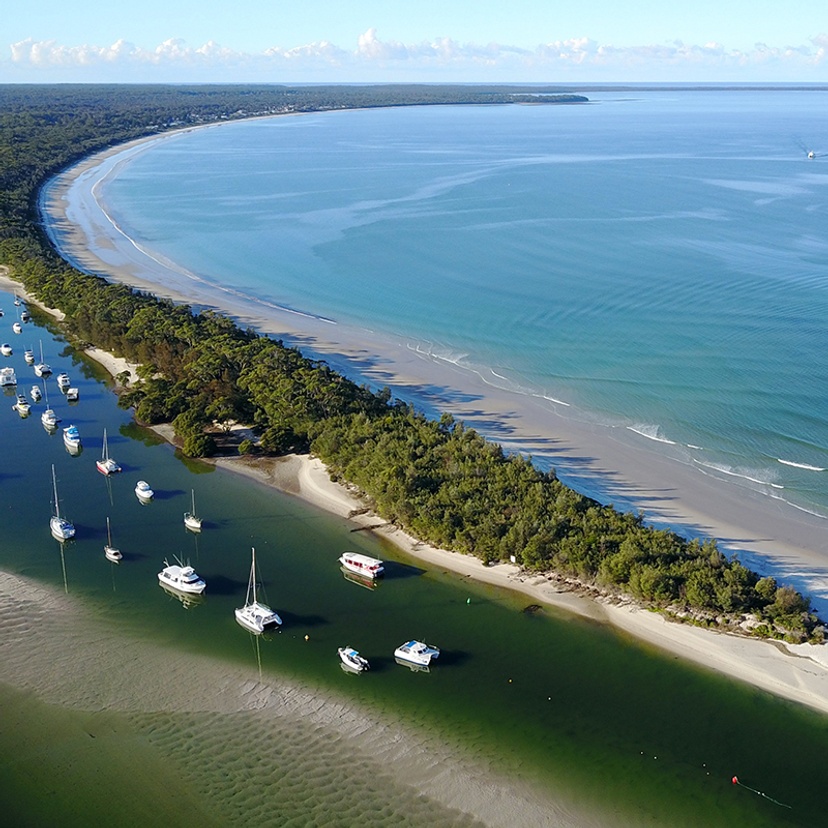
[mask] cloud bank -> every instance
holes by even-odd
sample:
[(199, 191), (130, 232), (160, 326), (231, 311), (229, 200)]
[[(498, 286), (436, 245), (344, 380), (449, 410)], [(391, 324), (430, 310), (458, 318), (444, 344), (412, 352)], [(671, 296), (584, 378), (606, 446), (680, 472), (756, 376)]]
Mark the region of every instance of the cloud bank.
[(3, 74), (17, 75), (5, 80), (128, 81), (247, 81), (251, 82), (306, 81), (569, 81), (797, 81), (828, 82), (828, 34), (818, 34), (799, 46), (776, 46), (760, 43), (748, 51), (729, 49), (721, 43), (687, 44), (680, 41), (664, 44), (624, 47), (602, 44), (588, 38), (576, 38), (540, 44), (531, 49), (496, 43), (485, 44), (461, 43), (448, 37), (413, 44), (381, 39), (373, 27), (359, 36), (355, 49), (347, 50), (325, 41), (289, 48), (274, 46), (256, 54), (236, 51), (211, 41), (194, 48), (181, 39), (168, 39), (151, 50), (121, 39), (109, 46), (84, 45), (68, 46), (57, 42), (28, 39), (12, 44)]

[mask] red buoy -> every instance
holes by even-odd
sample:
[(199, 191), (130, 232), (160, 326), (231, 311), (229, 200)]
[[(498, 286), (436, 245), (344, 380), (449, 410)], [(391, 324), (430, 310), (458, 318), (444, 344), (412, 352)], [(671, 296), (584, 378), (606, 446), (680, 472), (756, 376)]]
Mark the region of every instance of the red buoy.
[(732, 784), (735, 784), (733, 785), (739, 784), (739, 782), (738, 777), (734, 775), (732, 778)]

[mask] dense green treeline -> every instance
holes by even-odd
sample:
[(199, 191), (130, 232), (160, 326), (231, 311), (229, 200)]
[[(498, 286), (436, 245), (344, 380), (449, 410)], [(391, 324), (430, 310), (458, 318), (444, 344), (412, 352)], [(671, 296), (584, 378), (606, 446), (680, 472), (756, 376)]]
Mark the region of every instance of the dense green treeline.
[(273, 453), (309, 449), (327, 463), (333, 474), (361, 488), (380, 514), (423, 540), (491, 562), (513, 558), (529, 571), (554, 573), (609, 594), (625, 596), (693, 621), (801, 640), (822, 638), (822, 628), (803, 596), (724, 557), (713, 542), (688, 541), (671, 532), (646, 527), (641, 516), (620, 513), (564, 486), (552, 472), (541, 472), (523, 457), (504, 454), (501, 448), (447, 415), (432, 421), (383, 390), (377, 393), (340, 375), (323, 362), (304, 357), (298, 350), (239, 327), (219, 314), (200, 312), (76, 271), (59, 258), (43, 239), (34, 209), (37, 188), (54, 172), (89, 151), (163, 128), (291, 107), (297, 109), (463, 102), (492, 103), (499, 94), (515, 101), (515, 88), (423, 87), (328, 87), (293, 89), (286, 87), (0, 87), (0, 260), (42, 303), (65, 311), (67, 332), (77, 341), (92, 343), (141, 365), (139, 382), (120, 396), (123, 405), (134, 407), (138, 419), (147, 423), (172, 422), (186, 454), (199, 457), (215, 451), (214, 426), (237, 421), (254, 424), (260, 441), (243, 449)]

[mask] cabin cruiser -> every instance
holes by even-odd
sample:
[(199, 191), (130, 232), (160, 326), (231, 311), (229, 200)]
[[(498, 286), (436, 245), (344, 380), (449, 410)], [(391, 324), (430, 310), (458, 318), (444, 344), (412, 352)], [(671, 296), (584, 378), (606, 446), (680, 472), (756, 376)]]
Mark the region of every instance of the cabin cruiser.
[(161, 585), (177, 591), (192, 594), (201, 594), (206, 587), (206, 583), (200, 577), (191, 566), (184, 566), (179, 564), (171, 565), (165, 560), (165, 567), (158, 574), (158, 580)]
[(70, 377), (64, 372), (60, 372), (57, 376), (56, 380), (59, 387), (64, 392), (71, 384)]
[(33, 365), (35, 358), (34, 353), (32, 349), (26, 349), (24, 352), (24, 358), (25, 362), (29, 365)]
[(22, 334), (22, 327), (21, 322), (17, 321), (13, 323), (12, 329), (15, 334)]
[(0, 368), (0, 387), (12, 387), (17, 385), (16, 375), (14, 369), (10, 367)]
[(6, 356), (10, 356), (13, 354), (13, 350), (12, 346), (8, 343), (2, 343), (0, 346), (0, 355)]
[(30, 396), (34, 402), (39, 402), (42, 397), (42, 394), (39, 387), (37, 385), (33, 385), (30, 390)]
[(147, 503), (152, 500), (154, 496), (154, 492), (150, 486), (146, 481), (140, 480), (135, 487), (135, 493), (141, 503)]
[(27, 416), (30, 412), (30, 405), (25, 395), (18, 394), (15, 403), (12, 407), (23, 417)]
[(79, 389), (76, 387), (70, 387), (66, 389), (65, 395), (68, 402), (77, 402), (79, 398)]
[(70, 452), (75, 451), (81, 448), (81, 437), (78, 429), (75, 425), (71, 425), (63, 429), (63, 440), (66, 447)]
[(347, 646), (343, 648), (338, 648), (338, 653), (343, 665), (351, 670), (355, 672), (362, 672), (371, 669), (368, 660), (359, 655), (358, 651)]
[(353, 552), (345, 552), (340, 556), (339, 561), (343, 567), (365, 578), (375, 579), (384, 573), (383, 561), (361, 554)]
[(394, 653), (396, 659), (425, 667), (429, 666), (432, 660), (438, 658), (440, 654), (440, 649), (418, 641), (412, 640), (397, 648)]
[(53, 432), (57, 429), (58, 423), (62, 420), (56, 414), (54, 410), (48, 407), (41, 415), (41, 422), (46, 429)]

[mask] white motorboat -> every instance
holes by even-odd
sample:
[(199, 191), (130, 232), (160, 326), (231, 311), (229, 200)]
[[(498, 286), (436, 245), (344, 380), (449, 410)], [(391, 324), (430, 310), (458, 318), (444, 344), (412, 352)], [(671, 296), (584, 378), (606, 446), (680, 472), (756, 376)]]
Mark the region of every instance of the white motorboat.
[(65, 395), (68, 402), (77, 402), (79, 398), (79, 389), (76, 387), (70, 387), (66, 389)]
[(35, 358), (33, 350), (29, 348), (24, 351), (24, 358), (25, 362), (29, 365), (33, 365)]
[(12, 346), (8, 343), (2, 343), (0, 346), (0, 355), (6, 356), (10, 356), (13, 354), (13, 350)]
[(17, 321), (13, 323), (12, 329), (15, 334), (22, 334), (22, 326), (20, 322), (21, 321)]
[(15, 404), (11, 407), (19, 413), (21, 417), (25, 417), (29, 415), (30, 411), (30, 405), (25, 395), (19, 394), (18, 393)]
[(61, 420), (56, 414), (54, 410), (48, 407), (41, 415), (41, 420), (44, 428), (52, 432), (56, 431), (58, 425)]
[(252, 551), (250, 574), (245, 605), (241, 608), (235, 608), (235, 616), (238, 623), (255, 634), (261, 634), (268, 628), (278, 627), (282, 625), (282, 621), (279, 615), (265, 604), (260, 603), (257, 599), (255, 547)]
[(422, 642), (412, 640), (397, 648), (394, 653), (396, 659), (422, 666), (429, 666), (432, 660), (438, 658), (440, 654), (439, 648), (434, 647)]
[(70, 387), (71, 383), (70, 379), (67, 373), (62, 372), (57, 375), (56, 380), (59, 388), (64, 391)]
[(194, 489), (192, 491), (192, 508), (190, 512), (185, 512), (183, 519), (186, 528), (194, 532), (200, 532), (202, 528), (202, 519), (197, 516), (195, 508)]
[(44, 360), (43, 357), (42, 340), (40, 343), (40, 362), (34, 365), (34, 372), (39, 377), (48, 377), (52, 373), (51, 368)]
[(110, 523), (109, 517), (107, 517), (107, 543), (104, 547), (104, 553), (106, 558), (111, 561), (117, 563), (121, 561), (123, 557), (123, 555), (120, 550), (116, 548), (112, 545)]
[(365, 578), (374, 579), (382, 575), (384, 571), (383, 561), (358, 553), (345, 551), (340, 557), (339, 561), (345, 568)]
[(100, 459), (96, 461), (96, 467), (103, 475), (108, 475), (122, 471), (120, 465), (113, 459), (109, 457), (107, 437), (106, 429), (104, 429), (103, 436), (103, 442), (102, 455)]
[(50, 521), (50, 527), (51, 533), (55, 539), (62, 542), (70, 539), (75, 536), (75, 527), (71, 522), (60, 515), (58, 493), (54, 465), (52, 465), (53, 488), (54, 494), (54, 513)]
[(157, 574), (160, 585), (188, 594), (201, 594), (206, 587), (206, 583), (198, 575), (192, 567), (180, 564), (170, 565), (164, 560), (165, 568)]
[(0, 387), (13, 387), (17, 385), (16, 375), (14, 369), (10, 367), (0, 368)]
[(135, 487), (135, 493), (141, 503), (147, 503), (152, 500), (154, 496), (154, 492), (150, 486), (146, 481), (140, 480)]
[(36, 403), (40, 401), (42, 397), (42, 394), (39, 387), (37, 385), (33, 385), (30, 390), (30, 395), (33, 401)]
[(63, 429), (63, 437), (64, 445), (70, 453), (77, 453), (81, 448), (81, 438), (78, 428), (73, 424)]
[(338, 648), (338, 653), (343, 665), (356, 672), (362, 672), (371, 669), (368, 660), (359, 655), (358, 651), (347, 646), (343, 648)]
[(24, 323), (30, 321), (31, 317), (30, 313), (26, 310), (25, 309), (20, 312), (20, 320)]

